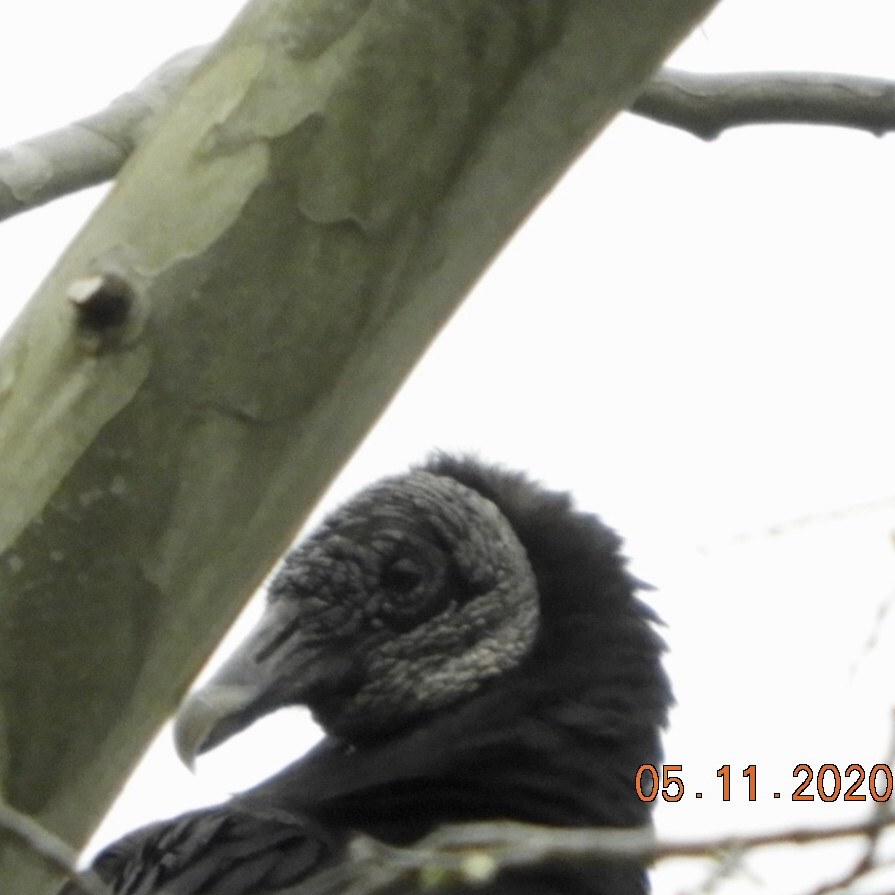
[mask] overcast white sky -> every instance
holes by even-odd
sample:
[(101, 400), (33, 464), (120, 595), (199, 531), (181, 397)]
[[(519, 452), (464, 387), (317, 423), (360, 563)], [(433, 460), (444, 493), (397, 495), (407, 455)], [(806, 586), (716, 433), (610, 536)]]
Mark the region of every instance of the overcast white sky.
[[(385, 473), (401, 469), (435, 447), (473, 449), (571, 491), (625, 536), (635, 572), (660, 587), (649, 599), (668, 623), (669, 664), (679, 702), (666, 741), (668, 763), (683, 764), (688, 796), (658, 812), (660, 833), (676, 836), (830, 823), (865, 812), (866, 805), (791, 802), (796, 763), (870, 766), (886, 759), (894, 694), (895, 611), (879, 619), (893, 599), (895, 487), (893, 414), (895, 287), (892, 276), (893, 139), (819, 127), (759, 127), (730, 132), (712, 144), (630, 116), (621, 116), (580, 161), (489, 271), (334, 487), (327, 505)], [(1, 146), (94, 110), (180, 48), (212, 39), (241, 4), (235, 1), (85, 0), (73, 4), (33, 1), (3, 12)], [(715, 14), (681, 47), (671, 64), (695, 70), (831, 70), (895, 78), (895, 6), (888, 0), (722, 0)], [(274, 719), (201, 763), (196, 778), (179, 769), (166, 736), (161, 739), (99, 834), (98, 841), (247, 785), (299, 749), (295, 719)], [(4, 274), (0, 320), (7, 321), (30, 294), (102, 192), (95, 190), (0, 225), (0, 257)], [(829, 847), (755, 859), (735, 883), (737, 892), (763, 883), (776, 892), (806, 891), (815, 877), (844, 866), (846, 852)], [(872, 502), (880, 508), (767, 536), (772, 526)], [(676, 893), (685, 880), (670, 867), (653, 878), (658, 895)], [(726, 762), (733, 768), (733, 797), (722, 804), (714, 770)], [(748, 803), (739, 773), (748, 763), (757, 765), (759, 798)]]

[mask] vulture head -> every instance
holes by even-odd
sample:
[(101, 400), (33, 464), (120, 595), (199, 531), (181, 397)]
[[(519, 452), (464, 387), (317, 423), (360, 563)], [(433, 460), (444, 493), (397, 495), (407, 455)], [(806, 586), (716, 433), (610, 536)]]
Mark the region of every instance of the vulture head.
[(325, 731), (357, 742), (381, 737), (453, 702), (517, 665), (530, 649), (538, 631), (539, 602), (536, 581), (525, 550), (509, 521), (491, 500), (456, 479), (421, 469), (376, 483), (329, 517), (320, 528), (287, 558), (270, 587), (266, 612), (257, 628), (206, 688), (191, 696), (176, 719), (177, 750), (187, 762), (274, 709), (289, 704), (307, 704)]
[(175, 723), (175, 738), (180, 755), (187, 763), (280, 706), (307, 705), (326, 732), (356, 745), (384, 741), (499, 683), (535, 674), (534, 691), (554, 677), (557, 691), (584, 681), (593, 689), (595, 676), (618, 682), (631, 677), (629, 692), (612, 694), (616, 708), (644, 714), (653, 731), (663, 719), (669, 693), (657, 659), (662, 646), (649, 624), (653, 615), (633, 594), (639, 583), (626, 571), (618, 537), (594, 516), (573, 511), (568, 496), (547, 491), (523, 476), (467, 458), (439, 455), (423, 466), (372, 485), (327, 518), (320, 528), (289, 554), (270, 586), (266, 609), (258, 626), (208, 685), (187, 699)]

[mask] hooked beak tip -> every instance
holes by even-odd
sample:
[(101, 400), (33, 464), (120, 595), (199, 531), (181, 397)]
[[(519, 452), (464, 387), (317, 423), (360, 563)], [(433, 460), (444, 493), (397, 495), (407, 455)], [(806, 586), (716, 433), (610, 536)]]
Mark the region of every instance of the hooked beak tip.
[(253, 694), (248, 687), (235, 685), (211, 685), (187, 697), (174, 719), (174, 745), (180, 759), (190, 771), (194, 771), (197, 757), (226, 738), (229, 725), (250, 702)]

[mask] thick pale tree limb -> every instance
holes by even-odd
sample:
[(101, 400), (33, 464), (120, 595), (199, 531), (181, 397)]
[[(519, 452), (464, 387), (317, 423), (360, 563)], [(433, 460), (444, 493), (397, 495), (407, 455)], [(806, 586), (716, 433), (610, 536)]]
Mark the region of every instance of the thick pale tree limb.
[[(0, 347), (0, 791), (11, 806), (79, 849), (153, 735), (237, 610), (293, 536), (306, 512), (379, 414), (428, 343), (514, 228), (602, 126), (631, 101), (659, 62), (712, 5), (710, 0), (535, 0), (496, 4), (489, 0), (254, 0), (192, 77), (187, 88), (141, 144), (109, 195), (50, 275)], [(0, 835), (0, 891), (38, 895), (54, 890), (57, 871), (13, 837)]]
[(879, 79), (839, 74), (782, 72), (774, 73), (699, 74), (665, 68), (650, 83), (631, 107), (631, 111), (660, 122), (688, 131), (709, 141), (728, 128), (752, 124), (787, 123), (839, 126), (865, 130), (877, 136), (895, 130), (895, 82)]
[[(878, 136), (895, 129), (895, 82), (842, 74), (804, 73), (765, 73), (699, 74), (665, 68), (647, 85), (628, 111), (688, 131), (703, 139), (712, 139), (728, 128), (752, 124), (795, 123), (857, 128)], [(139, 141), (151, 130), (153, 118), (176, 96), (194, 67), (199, 63), (206, 48), (196, 47), (171, 59), (132, 90), (118, 97), (110, 106), (80, 121), (0, 151), (0, 220), (78, 190), (114, 178)]]
[(0, 220), (85, 188), (113, 179), (139, 143), (151, 129), (153, 120), (166, 109), (182, 89), (208, 48), (198, 47), (179, 54), (167, 62), (131, 90), (117, 98), (105, 108), (92, 115), (50, 132), (0, 150)]

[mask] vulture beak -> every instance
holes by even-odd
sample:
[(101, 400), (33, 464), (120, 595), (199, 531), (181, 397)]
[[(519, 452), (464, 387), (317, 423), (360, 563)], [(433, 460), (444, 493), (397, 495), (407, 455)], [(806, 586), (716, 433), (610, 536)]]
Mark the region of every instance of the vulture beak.
[(186, 766), (193, 769), (197, 757), (225, 741), (257, 720), (281, 707), (305, 704), (317, 694), (323, 694), (343, 681), (347, 668), (345, 660), (334, 653), (332, 639), (303, 637), (291, 617), (289, 604), (269, 604), (261, 621), (207, 684), (187, 697), (175, 717), (174, 726), (175, 748)]

